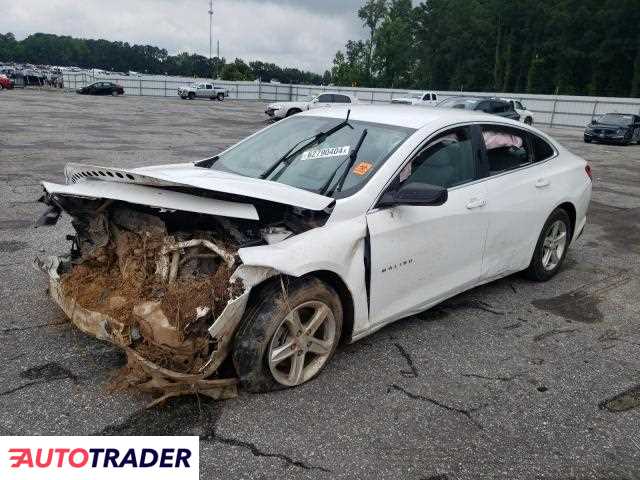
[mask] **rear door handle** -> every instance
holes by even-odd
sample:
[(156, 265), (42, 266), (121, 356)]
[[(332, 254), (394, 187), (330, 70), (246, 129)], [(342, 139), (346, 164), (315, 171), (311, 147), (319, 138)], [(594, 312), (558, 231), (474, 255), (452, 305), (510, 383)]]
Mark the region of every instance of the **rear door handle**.
[(544, 188), (550, 186), (550, 181), (547, 179), (543, 178), (536, 180), (535, 187), (538, 188)]
[(473, 209), (482, 207), (486, 205), (486, 201), (487, 200), (474, 198), (475, 199), (471, 199), (466, 205), (466, 209)]

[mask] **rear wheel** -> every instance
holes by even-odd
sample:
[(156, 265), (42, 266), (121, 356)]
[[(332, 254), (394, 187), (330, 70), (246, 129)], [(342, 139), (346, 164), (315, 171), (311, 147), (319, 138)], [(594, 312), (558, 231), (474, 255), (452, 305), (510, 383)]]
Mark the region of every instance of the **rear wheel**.
[(592, 140), (588, 138), (585, 137), (584, 140), (585, 143), (592, 143)]
[(247, 312), (235, 339), (233, 355), (233, 362), (243, 387), (250, 391), (261, 392), (296, 386), (311, 380), (320, 373), (334, 354), (340, 338), (342, 329), (342, 307), (338, 295), (332, 287), (317, 279), (308, 277), (285, 282), (284, 292), (281, 283), (276, 281), (262, 290), (251, 307)]
[(530, 117), (526, 117), (524, 121), (524, 123), (531, 126), (532, 124), (533, 126), (533, 119)]
[(3, 90), (4, 88), (4, 87), (0, 82), (0, 90)]
[(528, 278), (538, 281), (546, 281), (556, 275), (560, 268), (566, 256), (572, 234), (571, 223), (569, 216), (565, 210), (559, 208), (552, 213), (545, 224), (540, 235), (530, 264), (525, 273)]
[(118, 92), (114, 90), (113, 92), (112, 90), (112, 96), (118, 96)]
[(224, 101), (225, 95), (224, 97), (224, 93), (218, 93), (217, 96), (217, 100), (220, 101)]

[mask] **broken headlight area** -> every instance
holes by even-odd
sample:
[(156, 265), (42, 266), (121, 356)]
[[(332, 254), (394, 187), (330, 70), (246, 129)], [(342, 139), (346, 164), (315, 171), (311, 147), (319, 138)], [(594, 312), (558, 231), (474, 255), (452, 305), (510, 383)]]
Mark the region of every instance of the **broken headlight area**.
[(126, 351), (128, 362), (113, 384), (120, 387), (133, 387), (160, 395), (160, 400), (180, 394), (200, 393), (216, 398), (227, 398), (235, 395), (237, 379), (221, 377), (219, 370), (231, 347), (232, 339), (246, 305), (248, 291), (239, 272), (240, 262), (236, 251), (243, 246), (266, 243), (254, 222), (196, 214), (164, 211), (120, 202), (66, 197), (56, 199), (62, 209), (71, 214), (75, 235), (71, 237), (73, 247), (68, 255), (40, 263), (40, 267), (50, 274), (50, 294), (76, 326), (97, 338), (115, 343)]

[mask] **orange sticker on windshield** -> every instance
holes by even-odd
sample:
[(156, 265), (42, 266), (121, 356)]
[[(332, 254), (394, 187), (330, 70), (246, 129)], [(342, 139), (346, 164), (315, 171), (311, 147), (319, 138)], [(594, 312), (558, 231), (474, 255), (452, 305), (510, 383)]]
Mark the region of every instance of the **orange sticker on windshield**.
[(357, 175), (362, 176), (368, 173), (369, 171), (373, 166), (373, 164), (365, 162), (360, 162), (359, 164), (354, 167), (353, 172)]

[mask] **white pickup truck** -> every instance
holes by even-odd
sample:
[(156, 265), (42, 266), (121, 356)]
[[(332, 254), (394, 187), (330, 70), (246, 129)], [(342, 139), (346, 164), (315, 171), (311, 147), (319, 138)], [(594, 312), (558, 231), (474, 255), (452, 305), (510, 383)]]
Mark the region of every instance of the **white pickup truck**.
[(221, 87), (218, 87), (211, 83), (196, 83), (189, 86), (183, 86), (178, 88), (178, 94), (183, 100), (187, 99), (191, 100), (195, 98), (208, 98), (212, 100), (216, 99), (222, 102), (228, 95), (228, 90)]
[(426, 92), (410, 92), (404, 97), (398, 97), (392, 99), (391, 103), (396, 104), (419, 105), (435, 106), (438, 100), (437, 94), (433, 92)]
[(306, 100), (300, 101), (294, 101), (278, 102), (268, 105), (265, 113), (270, 117), (274, 119), (279, 119), (293, 115), (300, 112), (312, 109), (340, 105), (358, 104), (358, 99), (352, 95), (339, 92), (327, 92), (316, 96), (311, 97)]

